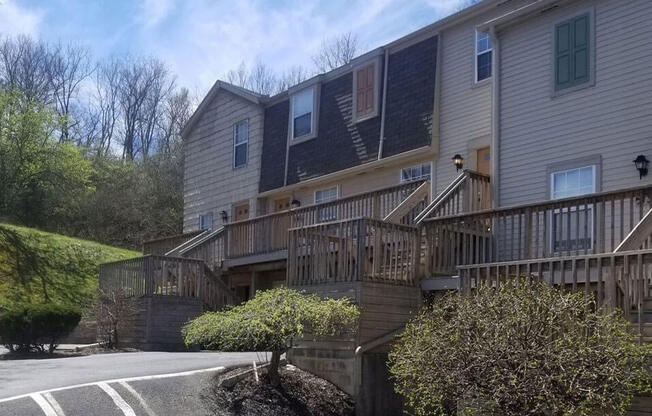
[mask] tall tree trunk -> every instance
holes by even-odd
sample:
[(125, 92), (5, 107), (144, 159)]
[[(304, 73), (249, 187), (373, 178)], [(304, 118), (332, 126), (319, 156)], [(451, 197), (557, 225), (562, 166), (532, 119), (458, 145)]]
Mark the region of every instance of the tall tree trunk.
[(268, 374), (270, 385), (277, 388), (280, 384), (280, 380), (279, 369), (281, 352), (276, 350), (273, 351), (268, 371)]

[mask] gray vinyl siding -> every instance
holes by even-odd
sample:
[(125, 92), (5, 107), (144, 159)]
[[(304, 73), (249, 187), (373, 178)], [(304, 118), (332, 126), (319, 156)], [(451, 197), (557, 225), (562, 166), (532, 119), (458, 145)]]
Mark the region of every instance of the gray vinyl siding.
[[(652, 3), (648, 0), (602, 0), (576, 2), (528, 20), (500, 33), (502, 52), (501, 68), (500, 205), (505, 206), (548, 199), (548, 167), (553, 164), (597, 154), (602, 159), (601, 173), (602, 179), (596, 188), (606, 191), (635, 186), (652, 184), (652, 174), (640, 181), (632, 160), (640, 153), (651, 159), (652, 154), (652, 48), (650, 44), (650, 22), (652, 18)], [(592, 9), (595, 13), (595, 85), (553, 98), (553, 60), (554, 24)]]
[[(184, 176), (184, 232), (195, 230), (199, 228), (199, 215), (212, 212), (214, 227), (219, 227), (222, 222), (219, 214), (223, 209), (232, 217), (232, 205), (246, 200), (250, 201), (250, 213), (254, 213), (260, 173), (260, 163), (262, 148), (263, 126), (263, 108), (229, 92), (221, 89), (184, 142), (185, 161)], [(245, 166), (233, 169), (233, 126), (236, 122), (249, 118), (249, 133), (248, 160)]]

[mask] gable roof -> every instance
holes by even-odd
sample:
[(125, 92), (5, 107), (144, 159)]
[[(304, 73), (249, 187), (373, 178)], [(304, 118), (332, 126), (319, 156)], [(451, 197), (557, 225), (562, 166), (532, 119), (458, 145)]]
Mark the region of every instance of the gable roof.
[(220, 90), (225, 90), (257, 105), (261, 105), (261, 100), (267, 97), (266, 95), (262, 95), (257, 93), (221, 80), (217, 80), (206, 95), (184, 127), (180, 134), (183, 141), (196, 124), (207, 109)]

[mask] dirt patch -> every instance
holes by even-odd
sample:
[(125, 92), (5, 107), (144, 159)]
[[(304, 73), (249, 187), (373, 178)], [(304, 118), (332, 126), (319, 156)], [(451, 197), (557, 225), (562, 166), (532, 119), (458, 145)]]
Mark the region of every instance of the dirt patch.
[(345, 416), (354, 415), (354, 403), (350, 396), (339, 389), (331, 383), (306, 372), (292, 367), (280, 369), (281, 383), (280, 388), (274, 388), (266, 383), (267, 379), (266, 370), (260, 370), (260, 382), (256, 383), (252, 374), (238, 382), (231, 388), (220, 387), (220, 381), (224, 378), (232, 376), (243, 370), (236, 370), (216, 376), (212, 381), (211, 387), (204, 396), (209, 408), (217, 416)]

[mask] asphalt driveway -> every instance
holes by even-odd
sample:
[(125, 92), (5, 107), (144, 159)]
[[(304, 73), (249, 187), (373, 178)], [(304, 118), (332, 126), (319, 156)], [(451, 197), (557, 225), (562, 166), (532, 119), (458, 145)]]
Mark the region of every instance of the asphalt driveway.
[(35, 360), (14, 360), (0, 361), (0, 416), (43, 416), (95, 415), (100, 416), (128, 416), (207, 415), (212, 414), (203, 397), (210, 385), (210, 379), (227, 367), (265, 360), (264, 354), (248, 353), (185, 352), (181, 353), (151, 352), (135, 352), (131, 353), (101, 354), (79, 357)]

